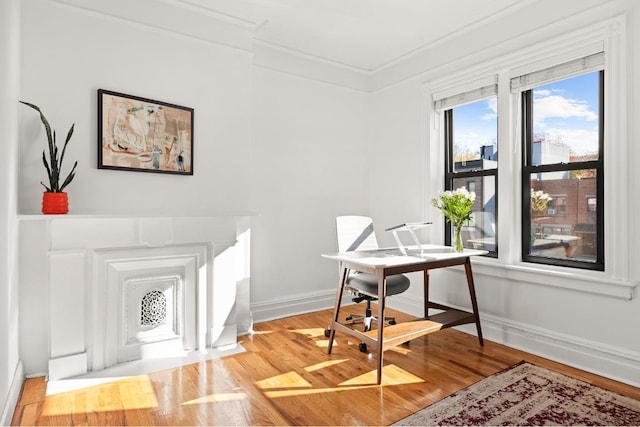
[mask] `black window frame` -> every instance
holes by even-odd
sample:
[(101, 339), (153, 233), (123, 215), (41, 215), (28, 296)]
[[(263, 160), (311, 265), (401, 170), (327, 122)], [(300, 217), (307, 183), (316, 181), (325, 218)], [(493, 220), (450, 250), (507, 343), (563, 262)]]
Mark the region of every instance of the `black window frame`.
[[(600, 70), (599, 75), (599, 136), (598, 159), (566, 163), (546, 164), (535, 166), (531, 164), (533, 157), (533, 94), (534, 88), (521, 92), (522, 118), (522, 139), (523, 143), (522, 168), (522, 222), (521, 251), (522, 261), (550, 265), (578, 268), (588, 270), (604, 271), (605, 266), (604, 253), (604, 148), (604, 70)], [(596, 233), (596, 262), (574, 260), (566, 258), (553, 258), (538, 256), (530, 254), (531, 224), (531, 202), (530, 195), (532, 174), (548, 172), (562, 172), (586, 169), (595, 169), (596, 173)]]
[[(498, 258), (498, 234), (499, 230), (498, 223), (498, 206), (499, 202), (498, 193), (498, 166), (493, 169), (476, 169), (468, 171), (455, 171), (454, 146), (454, 116), (453, 111), (455, 107), (444, 110), (445, 171), (445, 190), (455, 191), (454, 184), (454, 179), (473, 178), (483, 178), (487, 176), (493, 176), (495, 180), (495, 212), (494, 216), (495, 220), (495, 249), (484, 256), (494, 258)], [(445, 221), (445, 245), (451, 245), (452, 239), (452, 230), (450, 222)]]

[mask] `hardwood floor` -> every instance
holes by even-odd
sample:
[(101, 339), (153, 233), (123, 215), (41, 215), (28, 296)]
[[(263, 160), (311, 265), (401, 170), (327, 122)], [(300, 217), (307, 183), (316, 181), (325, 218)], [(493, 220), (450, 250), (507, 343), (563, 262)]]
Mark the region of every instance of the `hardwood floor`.
[[(254, 334), (238, 338), (247, 352), (204, 362), (68, 392), (47, 396), (45, 378), (26, 379), (11, 425), (388, 425), (523, 359), (640, 400), (640, 389), (600, 377), (488, 341), (481, 348), (476, 337), (451, 329), (425, 336), (385, 353), (382, 386), (376, 386), (375, 358), (360, 352), (356, 341), (337, 333), (332, 355), (326, 355), (327, 340), (323, 331), (333, 314), (328, 310), (254, 325)], [(407, 315), (389, 310), (399, 321), (409, 319)]]

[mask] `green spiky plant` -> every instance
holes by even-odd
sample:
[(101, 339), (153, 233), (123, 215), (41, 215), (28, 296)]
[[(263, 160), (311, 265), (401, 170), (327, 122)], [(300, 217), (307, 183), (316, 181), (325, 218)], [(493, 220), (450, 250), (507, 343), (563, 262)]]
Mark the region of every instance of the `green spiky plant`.
[(40, 182), (45, 188), (49, 192), (61, 193), (67, 185), (69, 185), (75, 176), (75, 172), (78, 162), (75, 162), (70, 172), (60, 186), (60, 177), (61, 169), (67, 146), (73, 134), (74, 128), (74, 124), (70, 127), (63, 147), (60, 153), (56, 141), (56, 134), (55, 130), (52, 131), (51, 126), (39, 107), (33, 104), (19, 100), (19, 102), (30, 107), (39, 113), (41, 121), (44, 126), (48, 140), (49, 160), (47, 160), (46, 154), (46, 150), (43, 150), (42, 159), (44, 165), (47, 171), (49, 180), (49, 186), (45, 185), (42, 181)]

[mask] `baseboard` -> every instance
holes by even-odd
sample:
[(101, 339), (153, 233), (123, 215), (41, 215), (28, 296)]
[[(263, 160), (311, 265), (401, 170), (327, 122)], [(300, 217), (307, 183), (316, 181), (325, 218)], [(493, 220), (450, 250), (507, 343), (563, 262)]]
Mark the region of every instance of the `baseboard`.
[(65, 378), (86, 374), (87, 372), (87, 352), (51, 359), (49, 359), (48, 368), (48, 380), (59, 380)]
[(23, 366), (21, 361), (19, 361), (17, 366), (8, 392), (7, 399), (2, 410), (0, 421), (0, 426), (7, 426), (11, 425), (15, 409), (19, 399), (25, 376)]
[[(334, 307), (336, 295), (335, 290), (308, 293), (303, 295), (294, 295), (290, 297), (256, 302), (251, 304), (251, 311), (254, 323), (257, 323), (280, 318), (322, 310)], [(344, 305), (351, 303), (348, 294), (343, 300)]]
[[(489, 340), (586, 371), (640, 388), (640, 353), (561, 333), (513, 321), (501, 317), (480, 313), (483, 337)], [(421, 302), (399, 295), (389, 300), (388, 306), (413, 315), (420, 316), (423, 310)], [(469, 334), (476, 335), (475, 325), (464, 325), (456, 328)], [(464, 307), (453, 307), (465, 310), (469, 309)]]

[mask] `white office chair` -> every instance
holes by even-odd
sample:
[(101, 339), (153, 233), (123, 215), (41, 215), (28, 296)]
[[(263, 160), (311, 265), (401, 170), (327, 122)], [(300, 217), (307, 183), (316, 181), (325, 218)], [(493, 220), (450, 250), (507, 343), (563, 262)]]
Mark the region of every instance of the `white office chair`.
[[(336, 221), (337, 226), (338, 248), (339, 252), (345, 252), (359, 250), (374, 250), (379, 248), (375, 234), (372, 219), (364, 216), (339, 216)], [(364, 315), (350, 314), (345, 320), (354, 323), (363, 323), (365, 332), (369, 331), (373, 322), (378, 320), (372, 315), (371, 302), (378, 300), (378, 277), (373, 275), (355, 271), (350, 271), (346, 281), (346, 289), (351, 292), (353, 296), (352, 300), (357, 303), (366, 301), (367, 305)], [(387, 277), (387, 296), (397, 295), (407, 290), (411, 283), (407, 276), (400, 274)], [(385, 317), (384, 321), (394, 325), (396, 319), (392, 317)], [(361, 344), (360, 349), (366, 352), (366, 348)]]

